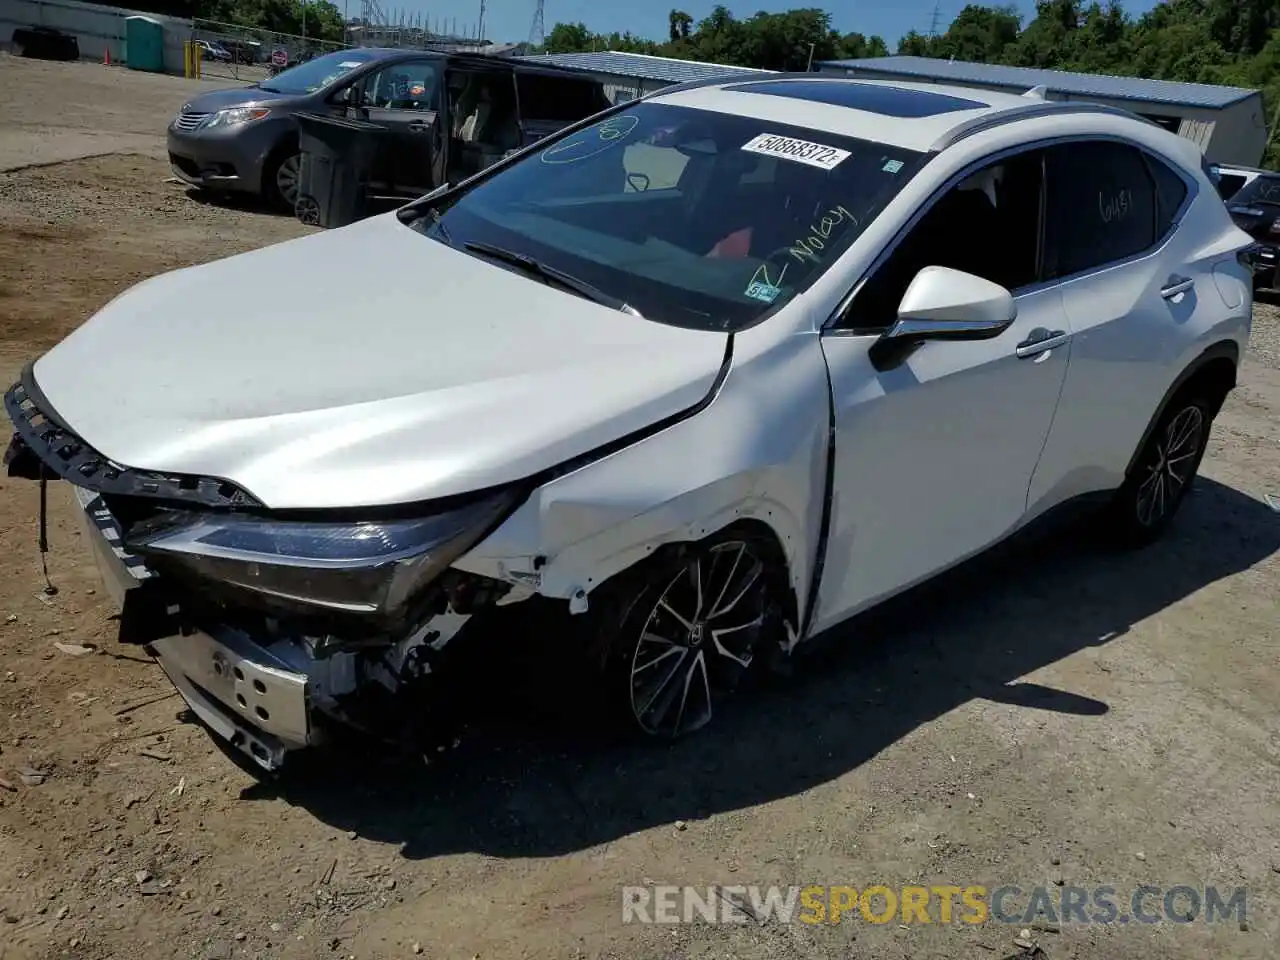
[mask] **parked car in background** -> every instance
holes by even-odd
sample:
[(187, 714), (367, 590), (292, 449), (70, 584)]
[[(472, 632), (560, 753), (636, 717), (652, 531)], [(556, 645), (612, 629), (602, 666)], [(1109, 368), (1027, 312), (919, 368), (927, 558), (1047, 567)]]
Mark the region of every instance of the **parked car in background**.
[[(387, 128), (376, 169), (380, 186), (411, 197), (480, 168), (512, 149), (609, 106), (600, 83), (589, 76), (505, 59), (397, 49), (356, 48), (323, 55), (289, 68), (256, 84), (201, 94), (184, 104), (168, 129), (168, 155), (175, 174), (195, 187), (260, 196), (281, 209), (293, 210), (298, 196), (299, 156), (297, 112), (343, 116), (353, 113)], [(479, 110), (480, 88), (489, 90), (490, 104)], [(465, 92), (475, 100), (458, 100)]]
[(197, 40), (196, 44), (199, 48), (203, 59), (226, 63), (231, 63), (234, 59), (232, 53), (219, 43), (215, 41), (205, 40)]
[(1220, 194), (1225, 201), (1231, 200), (1235, 194), (1250, 182), (1269, 171), (1258, 168), (1221, 164), (1211, 164), (1209, 169)]
[[(1129, 546), (1150, 543), (1168, 528), (1190, 488), (1251, 332), (1252, 289), (1240, 255), (1252, 240), (1231, 221), (1191, 142), (1114, 108), (960, 88), (797, 75), (679, 85), (575, 124), (505, 162), (381, 217), (152, 279), (122, 294), (26, 370), (4, 399), (16, 432), (6, 459), (12, 476), (67, 479), (81, 504), (87, 538), (123, 607), (121, 637), (151, 651), (197, 716), (266, 770), (346, 724), (394, 735), (451, 695), (453, 657), (490, 637), (490, 656), (512, 657), (536, 643), (549, 675), (581, 679), (570, 695), (585, 725), (597, 710), (645, 737), (676, 738), (705, 726), (747, 672), (788, 657), (801, 642), (971, 557), (1068, 504), (1096, 503), (1110, 533)], [(228, 311), (226, 291), (248, 292)]]
[(16, 56), (57, 61), (77, 61), (80, 55), (77, 36), (45, 25), (14, 29), (11, 36), (10, 51)]
[(1227, 208), (1236, 224), (1257, 241), (1252, 257), (1256, 287), (1274, 288), (1280, 284), (1277, 271), (1280, 266), (1280, 173), (1260, 170), (1234, 171), (1219, 166), (1220, 181), (1235, 176), (1244, 180), (1227, 194)]
[(226, 53), (232, 63), (241, 64), (253, 64), (261, 62), (264, 58), (262, 51), (262, 44), (258, 41), (253, 41), (240, 38), (222, 36), (208, 41)]
[(365, 197), (405, 201), (424, 194), (446, 182), (458, 183), (547, 135), (610, 106), (600, 83), (587, 75), (503, 58), (468, 56), (441, 57), (434, 60), (413, 54), (388, 61), (380, 70), (369, 72), (338, 93), (335, 104), (343, 110), (343, 121), (330, 122), (335, 111), (331, 104), (328, 117), (299, 113), (305, 134), (320, 135), (327, 128), (341, 127), (338, 143), (324, 142), (321, 149), (344, 164), (359, 155), (360, 174), (353, 181), (363, 184), (363, 196), (356, 196), (335, 218), (333, 206), (322, 217), (321, 199), (302, 191), (294, 210), (303, 221), (338, 227), (368, 214)]

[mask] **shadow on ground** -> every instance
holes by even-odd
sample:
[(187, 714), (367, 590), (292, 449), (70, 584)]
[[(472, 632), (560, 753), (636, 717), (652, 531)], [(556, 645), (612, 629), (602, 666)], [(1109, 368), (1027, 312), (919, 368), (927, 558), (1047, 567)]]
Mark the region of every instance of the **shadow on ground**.
[[(223, 192), (187, 187), (185, 191), (186, 196), (193, 201), (204, 205), (242, 212), (284, 218), (293, 218), (292, 213), (272, 205), (259, 196), (238, 192)], [(409, 199), (371, 198), (365, 202), (362, 219), (389, 212), (411, 202)]]
[(657, 824), (740, 808), (799, 793), (850, 772), (915, 729), (974, 698), (1089, 717), (1107, 714), (1108, 705), (1068, 691), (1051, 689), (1017, 679), (1085, 648), (1107, 644), (1137, 623), (1206, 586), (1250, 567), (1280, 549), (1280, 518), (1264, 504), (1202, 477), (1174, 527), (1160, 543), (1136, 553), (1117, 553), (1099, 544), (1083, 524), (1007, 546), (833, 632), (791, 677), (739, 697), (700, 734), (671, 746), (620, 746), (592, 736), (587, 715), (577, 725), (531, 719), (519, 689), (491, 683), (484, 693), (488, 721), (442, 765), (407, 763), (385, 770), (348, 756), (330, 756), (303, 775), (255, 785), (245, 799), (280, 796), (338, 827), (401, 846), (411, 859), (467, 850), (506, 857), (555, 855), (584, 849)]
[(292, 218), (292, 213), (273, 206), (261, 197), (249, 193), (217, 191), (187, 186), (184, 191), (186, 196), (191, 200), (202, 205), (247, 213), (284, 218)]

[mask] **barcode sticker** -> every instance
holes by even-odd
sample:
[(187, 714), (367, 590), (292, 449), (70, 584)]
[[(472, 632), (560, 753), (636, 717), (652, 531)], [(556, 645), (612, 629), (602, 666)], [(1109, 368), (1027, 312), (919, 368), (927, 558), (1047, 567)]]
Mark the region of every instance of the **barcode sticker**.
[(850, 156), (850, 152), (833, 147), (774, 134), (761, 134), (744, 145), (741, 149), (750, 152), (787, 159), (826, 170), (833, 169)]

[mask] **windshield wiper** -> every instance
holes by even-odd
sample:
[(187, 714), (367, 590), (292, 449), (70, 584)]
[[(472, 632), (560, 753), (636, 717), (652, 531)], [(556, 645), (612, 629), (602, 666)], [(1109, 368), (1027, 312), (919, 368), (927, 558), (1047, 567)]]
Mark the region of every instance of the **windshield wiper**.
[(519, 268), (528, 275), (539, 278), (550, 285), (557, 285), (589, 300), (637, 316), (642, 316), (637, 310), (622, 300), (603, 291), (591, 284), (526, 255), (484, 242), (474, 241), (464, 243), (464, 249)]
[(443, 221), (443, 215), (436, 207), (431, 207), (425, 212), (431, 219), (441, 241), (447, 246), (453, 247), (452, 238), (448, 230)]

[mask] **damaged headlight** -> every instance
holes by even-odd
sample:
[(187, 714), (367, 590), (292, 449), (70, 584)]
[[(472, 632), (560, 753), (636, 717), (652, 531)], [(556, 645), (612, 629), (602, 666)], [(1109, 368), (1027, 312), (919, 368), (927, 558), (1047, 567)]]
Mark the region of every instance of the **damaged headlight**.
[(126, 537), (127, 546), (159, 566), (173, 565), (181, 572), (314, 610), (379, 615), (393, 612), (487, 534), (518, 501), (515, 491), (506, 491), (447, 510), (409, 519), (336, 522), (170, 511), (137, 524)]

